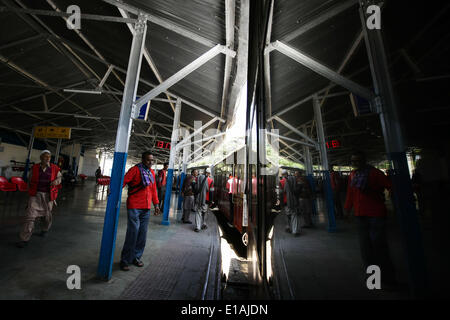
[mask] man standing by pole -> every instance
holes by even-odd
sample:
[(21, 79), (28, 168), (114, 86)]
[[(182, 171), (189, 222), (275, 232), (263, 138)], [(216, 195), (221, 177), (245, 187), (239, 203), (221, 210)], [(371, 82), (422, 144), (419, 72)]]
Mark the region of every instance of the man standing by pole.
[(284, 190), (283, 190), (286, 195), (286, 205), (285, 210), (287, 217), (287, 222), (288, 222), (287, 226), (286, 231), (293, 234), (295, 236), (300, 236), (299, 209), (299, 195), (297, 181), (297, 177), (293, 176), (287, 176), (284, 186)]
[(42, 230), (40, 235), (44, 237), (50, 229), (52, 222), (52, 211), (61, 183), (61, 175), (59, 167), (50, 163), (51, 155), (51, 151), (45, 150), (41, 152), (40, 158), (41, 162), (40, 164), (35, 164), (32, 168), (29, 186), (29, 193), (30, 197), (28, 202), (27, 211), (24, 224), (20, 233), (20, 242), (16, 244), (20, 248), (27, 246), (33, 232), (35, 219), (40, 218), (42, 222)]
[(145, 248), (151, 204), (155, 206), (155, 215), (158, 215), (160, 211), (156, 187), (155, 174), (151, 168), (153, 159), (153, 156), (148, 150), (142, 154), (142, 162), (131, 168), (126, 174), (124, 178), (123, 186), (129, 184), (127, 203), (127, 210), (128, 222), (126, 235), (121, 257), (120, 268), (124, 271), (129, 271), (129, 264), (131, 263), (139, 267), (143, 267), (144, 263), (140, 260)]
[(183, 212), (182, 221), (183, 223), (192, 224), (190, 220), (190, 215), (191, 211), (194, 211), (195, 198), (194, 197), (194, 190), (198, 173), (197, 170), (193, 169), (190, 176), (189, 174), (185, 179), (182, 187), (183, 205)]
[(202, 229), (206, 229), (207, 227), (205, 221), (207, 210), (206, 199), (208, 191), (208, 180), (206, 174), (202, 174), (198, 176), (197, 181), (194, 192), (195, 204), (195, 227), (194, 232), (198, 232)]

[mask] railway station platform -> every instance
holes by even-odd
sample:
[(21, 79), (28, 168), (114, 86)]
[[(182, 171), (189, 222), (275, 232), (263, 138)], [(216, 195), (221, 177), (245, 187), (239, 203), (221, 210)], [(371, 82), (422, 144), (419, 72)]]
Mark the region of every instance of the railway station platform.
[[(209, 300), (216, 299), (220, 287), (219, 240), (217, 224), (214, 214), (209, 214), (207, 221), (208, 228), (198, 233), (193, 231), (193, 225), (179, 223), (177, 213), (172, 210), (169, 217), (170, 226), (161, 225), (162, 216), (151, 216), (145, 251), (142, 260), (145, 266), (141, 268), (130, 265), (130, 271), (126, 272), (119, 269), (120, 255), (124, 241), (127, 223), (126, 212), (126, 201), (127, 191), (123, 192), (111, 280), (107, 282), (98, 280), (96, 276), (107, 197), (106, 189), (102, 193), (102, 187), (96, 187), (93, 180), (71, 189), (65, 187), (58, 199), (58, 205), (54, 213), (53, 224), (46, 238), (39, 237), (39, 225), (35, 229), (28, 247), (18, 248), (14, 245), (18, 240), (20, 214), (24, 214), (26, 195), (15, 194), (15, 198), (8, 199), (8, 203), (1, 202), (2, 216), (0, 220), (0, 253), (2, 262), (0, 266), (0, 282), (3, 288), (9, 288), (0, 292), (0, 299), (8, 300), (12, 299), (99, 300), (128, 300)], [(69, 290), (65, 284), (69, 276), (66, 272), (69, 265), (78, 265), (81, 271), (81, 290)], [(172, 197), (173, 206), (178, 197)]]
[[(236, 241), (227, 245), (234, 251), (227, 262), (223, 263), (225, 241), (222, 233), (226, 233), (228, 238), (233, 237), (216, 208), (209, 212), (207, 220), (208, 229), (197, 233), (193, 231), (193, 225), (180, 223), (181, 212), (173, 211), (179, 198), (173, 193), (169, 226), (161, 225), (162, 216), (151, 215), (146, 247), (142, 260), (145, 264), (142, 269), (131, 265), (128, 272), (119, 270), (119, 262), (126, 231), (126, 188), (123, 193), (111, 281), (98, 280), (96, 274), (108, 191), (88, 180), (73, 187), (63, 187), (54, 216), (53, 225), (47, 237), (40, 237), (38, 223), (28, 247), (20, 249), (15, 246), (27, 199), (27, 194), (17, 193), (8, 198), (2, 197), (0, 201), (0, 253), (2, 260), (0, 267), (0, 282), (5, 290), (0, 291), (0, 299), (78, 300), (245, 300), (249, 298), (248, 263), (243, 255), (236, 256)], [(363, 273), (355, 218), (339, 219), (337, 232), (331, 234), (327, 230), (326, 210), (323, 200), (318, 198), (318, 213), (314, 218), (314, 228), (302, 228), (300, 237), (296, 237), (285, 232), (286, 216), (281, 212), (275, 212), (272, 252), (273, 282), (271, 299), (280, 300), (406, 300), (411, 298), (408, 286), (407, 272), (398, 223), (390, 206), (388, 220), (388, 238), (390, 252), (400, 286), (378, 290), (368, 290), (366, 286), (367, 273)], [(445, 247), (438, 245), (436, 232), (432, 233), (432, 221), (427, 217), (422, 217), (421, 222), (433, 297), (446, 297), (446, 271), (450, 265), (441, 258), (445, 256)], [(68, 290), (66, 283), (69, 276), (66, 272), (69, 265), (78, 265), (81, 270), (81, 290)], [(224, 264), (226, 268), (227, 281), (223, 283)]]

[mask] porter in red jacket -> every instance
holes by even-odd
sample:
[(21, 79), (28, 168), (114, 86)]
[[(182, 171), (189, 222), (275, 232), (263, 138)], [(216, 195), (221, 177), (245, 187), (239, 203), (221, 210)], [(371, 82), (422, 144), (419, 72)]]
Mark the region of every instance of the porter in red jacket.
[(61, 183), (61, 175), (59, 167), (50, 163), (51, 155), (50, 151), (45, 150), (41, 152), (40, 159), (42, 163), (36, 164), (32, 167), (29, 188), (29, 200), (23, 226), (19, 236), (21, 241), (16, 245), (21, 248), (27, 245), (32, 235), (36, 218), (42, 218), (41, 228), (42, 232), (39, 234), (44, 237), (52, 225), (52, 211)]

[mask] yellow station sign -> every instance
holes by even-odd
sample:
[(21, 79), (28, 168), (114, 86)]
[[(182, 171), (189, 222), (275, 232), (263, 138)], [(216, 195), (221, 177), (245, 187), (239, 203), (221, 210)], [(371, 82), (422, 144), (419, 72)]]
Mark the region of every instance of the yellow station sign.
[(35, 128), (34, 132), (34, 136), (37, 138), (55, 138), (66, 139), (70, 139), (71, 135), (71, 128), (63, 127), (47, 127), (39, 126)]

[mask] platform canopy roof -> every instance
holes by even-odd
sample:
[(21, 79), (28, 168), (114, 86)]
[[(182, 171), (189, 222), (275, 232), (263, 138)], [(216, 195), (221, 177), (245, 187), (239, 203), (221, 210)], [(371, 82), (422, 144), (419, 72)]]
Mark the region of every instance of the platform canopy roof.
[[(139, 97), (178, 73), (182, 78), (152, 101), (148, 121), (134, 121), (129, 154), (154, 148), (156, 140), (170, 141), (174, 106), (178, 98), (182, 100), (181, 125), (193, 129), (195, 120), (205, 123), (217, 117), (210, 127), (223, 129), (230, 124), (238, 94), (247, 77), (249, 1), (239, 0), (77, 0), (0, 0), (0, 128), (14, 131), (26, 142), (34, 125), (52, 125), (72, 128), (72, 142), (82, 143), (85, 147), (113, 149), (132, 38), (133, 25), (139, 13), (147, 16), (147, 32), (138, 93)], [(274, 0), (269, 26), (267, 62), (270, 72), (266, 84), (269, 104), (267, 110), (268, 126), (279, 129), (282, 135), (292, 139), (304, 140), (284, 125), (283, 121), (306, 132), (311, 138), (317, 139), (311, 96), (317, 93), (321, 98), (326, 140), (340, 140), (341, 148), (329, 152), (331, 163), (346, 165), (347, 151), (354, 147), (366, 150), (374, 160), (385, 159), (383, 138), (377, 114), (355, 118), (347, 90), (340, 85), (332, 86), (330, 80), (282, 53), (283, 45), (302, 53), (367, 89), (373, 89), (358, 8), (358, 0)], [(448, 55), (449, 5), (445, 2), (440, 5), (418, 7), (398, 1), (384, 1), (382, 19), (389, 62), (398, 99), (408, 147), (420, 147), (429, 142), (433, 135), (448, 136), (448, 92), (449, 72)], [(69, 30), (62, 14), (71, 5), (78, 5), (84, 15), (79, 31)], [(188, 75), (180, 71), (217, 45), (226, 48)], [(300, 144), (284, 139), (282, 154), (300, 161)], [(87, 91), (101, 91), (101, 94), (73, 92), (73, 89)], [(158, 150), (165, 160), (168, 151)], [(50, 144), (56, 144), (55, 140), (46, 140)], [(410, 17), (398, 20), (400, 15)]]
[[(130, 152), (152, 149), (156, 140), (170, 141), (175, 104), (178, 98), (182, 100), (181, 125), (193, 129), (195, 120), (206, 123), (217, 116), (217, 121), (209, 126), (223, 129), (227, 124), (237, 94), (233, 88), (241, 86), (246, 77), (245, 68), (237, 69), (237, 62), (246, 59), (237, 54), (240, 33), (239, 27), (248, 23), (248, 9), (241, 14), (239, 1), (198, 0), (194, 1), (159, 0), (100, 1), (44, 0), (1, 0), (0, 5), (0, 126), (4, 129), (14, 129), (18, 135), (29, 135), (34, 124), (72, 127), (72, 139), (88, 147), (104, 147), (113, 150), (132, 39), (133, 24), (139, 13), (147, 15), (147, 34), (138, 91), (138, 96), (145, 94), (175, 74), (179, 74), (180, 78), (175, 84), (152, 100), (148, 121), (134, 121)], [(82, 17), (80, 30), (75, 31), (68, 28), (64, 17), (50, 14), (65, 13), (69, 5), (78, 5), (82, 14), (91, 16)], [(179, 71), (217, 45), (226, 48), (226, 53), (220, 52), (189, 74)], [(101, 94), (74, 92), (72, 90), (101, 91)]]
[[(268, 126), (279, 130), (282, 136), (307, 141), (286, 126), (283, 122), (299, 130), (305, 130), (312, 139), (317, 141), (312, 95), (318, 94), (324, 123), (326, 141), (330, 142), (328, 152), (330, 164), (349, 165), (349, 152), (353, 147), (367, 152), (369, 158), (376, 162), (386, 159), (385, 145), (378, 114), (355, 117), (349, 95), (350, 91), (314, 70), (312, 65), (301, 64), (288, 55), (293, 52), (301, 54), (319, 63), (321, 69), (326, 68), (373, 92), (373, 84), (359, 10), (359, 1), (355, 0), (274, 0), (266, 43), (265, 66), (270, 78), (266, 80), (266, 96), (270, 93), (270, 104), (267, 109)], [(392, 80), (400, 114), (400, 125), (404, 133), (406, 146), (411, 149), (445, 143), (449, 137), (449, 97), (450, 71), (448, 38), (450, 34), (450, 5), (444, 1), (430, 5), (406, 4), (401, 1), (371, 1), (381, 6), (381, 25)], [(286, 140), (280, 146), (283, 155), (300, 160), (301, 144)], [(340, 148), (332, 148), (332, 140), (340, 141)], [(318, 164), (319, 152), (313, 153)], [(277, 115), (282, 121), (272, 117)]]

